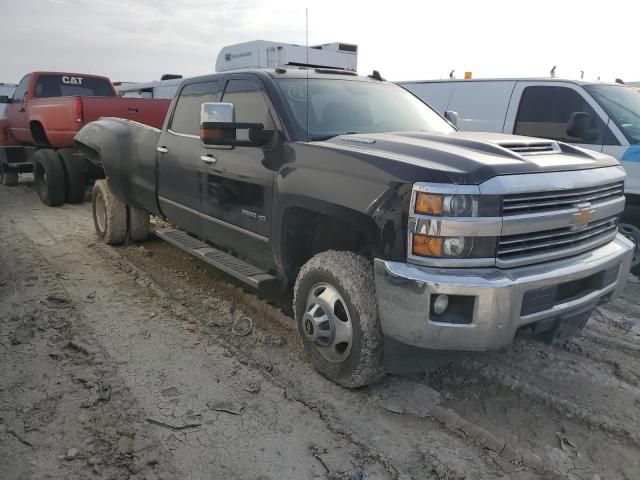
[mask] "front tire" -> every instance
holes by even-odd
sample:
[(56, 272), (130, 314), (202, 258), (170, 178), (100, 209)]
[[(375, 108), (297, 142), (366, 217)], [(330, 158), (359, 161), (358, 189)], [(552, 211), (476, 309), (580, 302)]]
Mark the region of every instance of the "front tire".
[(127, 232), (127, 209), (126, 204), (116, 197), (110, 189), (106, 180), (97, 180), (94, 185), (92, 199), (94, 224), (98, 237), (107, 244), (111, 245), (120, 244), (125, 240)]
[(73, 155), (73, 149), (69, 148), (64, 148), (57, 151), (65, 170), (66, 202), (72, 204), (83, 202), (86, 192), (86, 166), (84, 158)]
[(61, 159), (55, 151), (50, 149), (39, 149), (34, 155), (34, 180), (38, 194), (43, 203), (49, 206), (57, 206), (63, 203), (66, 195), (65, 176), (64, 168)]
[(294, 288), (294, 310), (299, 332), (306, 352), (314, 368), (327, 378), (347, 388), (357, 388), (376, 382), (384, 373), (382, 366), (383, 341), (379, 322), (372, 266), (366, 258), (351, 252), (325, 251), (311, 258), (300, 270)]
[(640, 275), (640, 207), (635, 205), (627, 205), (622, 215), (621, 221), (619, 225), (619, 232), (635, 243), (635, 247), (631, 265), (631, 273), (635, 275)]

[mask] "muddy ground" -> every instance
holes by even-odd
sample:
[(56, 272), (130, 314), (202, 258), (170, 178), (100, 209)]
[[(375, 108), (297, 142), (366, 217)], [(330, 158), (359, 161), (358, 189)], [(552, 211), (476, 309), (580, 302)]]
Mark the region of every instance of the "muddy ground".
[(357, 391), (344, 390), (316, 374), (305, 360), (285, 298), (267, 303), (228, 277), (159, 240), (113, 248), (95, 241), (89, 203), (52, 208), (42, 205), (28, 179), (16, 187), (0, 187), (0, 479), (482, 479), (505, 478), (640, 479), (640, 285), (634, 276), (623, 297), (596, 312), (582, 335), (560, 348), (526, 340), (496, 353), (463, 357), (434, 370), (430, 359), (414, 356), (417, 373), (387, 376), (379, 385)]

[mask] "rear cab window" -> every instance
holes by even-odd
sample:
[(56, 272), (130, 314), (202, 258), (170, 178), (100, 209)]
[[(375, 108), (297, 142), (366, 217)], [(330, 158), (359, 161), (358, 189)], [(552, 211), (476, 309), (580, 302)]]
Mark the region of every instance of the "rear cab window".
[(116, 96), (109, 80), (105, 78), (91, 77), (85, 77), (77, 75), (68, 75), (44, 74), (38, 76), (36, 82), (34, 90), (34, 96), (38, 98), (44, 98), (70, 96), (87, 96), (110, 97)]

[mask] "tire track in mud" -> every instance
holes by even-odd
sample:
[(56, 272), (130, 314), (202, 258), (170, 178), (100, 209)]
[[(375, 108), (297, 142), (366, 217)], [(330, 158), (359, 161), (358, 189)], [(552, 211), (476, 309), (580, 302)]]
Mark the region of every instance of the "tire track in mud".
[[(549, 372), (540, 373), (534, 357), (531, 366), (512, 362), (518, 358), (510, 352), (497, 356), (466, 360), (444, 368), (432, 374), (429, 381), (448, 399), (445, 404), (490, 431), (525, 449), (530, 448), (537, 456), (550, 458), (562, 465), (567, 473), (578, 467), (590, 475), (615, 474), (613, 478), (637, 478), (640, 468), (638, 425), (640, 415), (638, 389), (619, 382), (608, 367), (606, 375), (591, 366), (595, 378), (589, 385), (587, 398), (582, 398), (580, 391), (585, 391), (584, 381), (568, 380), (573, 374), (562, 350), (541, 347), (561, 373), (557, 379), (548, 376)], [(596, 399), (588, 397), (596, 391)], [(611, 447), (603, 449), (603, 444)]]
[[(287, 336), (288, 344), (281, 353), (288, 360), (283, 364), (270, 364), (269, 370), (275, 382), (292, 385), (287, 391), (310, 408), (317, 410), (333, 429), (339, 433), (351, 435), (353, 441), (362, 442), (356, 438), (377, 438), (376, 429), (389, 431), (394, 436), (387, 441), (404, 442), (402, 450), (413, 449), (416, 453), (416, 458), (408, 460), (405, 469), (417, 478), (424, 478), (429, 471), (438, 478), (464, 478), (471, 471), (475, 471), (482, 478), (495, 478), (510, 474), (511, 479), (537, 472), (545, 478), (561, 477), (543, 462), (515, 448), (493, 447), (501, 444), (499, 439), (489, 439), (488, 433), (446, 409), (436, 410), (423, 418), (402, 418), (402, 432), (399, 436), (398, 428), (388, 427), (380, 421), (367, 425), (366, 414), (371, 418), (388, 415), (380, 405), (379, 394), (384, 395), (385, 382), (376, 387), (359, 392), (350, 392), (325, 381), (315, 373), (307, 363), (300, 348), (293, 320), (261, 300), (239, 288), (228, 286), (236, 291), (234, 297), (252, 317), (267, 316), (267, 321), (259, 320), (255, 323), (266, 330), (259, 349), (222, 331), (212, 332), (227, 345), (231, 345), (239, 357), (247, 356), (259, 364), (263, 361), (256, 352), (264, 353), (275, 345), (269, 340), (274, 329)], [(129, 247), (119, 251), (120, 256), (116, 257), (124, 269), (147, 285), (151, 282), (161, 289), (164, 282), (166, 296), (170, 283), (162, 280), (177, 274), (172, 268), (158, 268), (155, 257), (168, 258), (164, 244), (158, 247), (163, 253), (154, 254), (144, 253), (144, 247)], [(359, 422), (347, 419), (339, 412), (346, 409), (345, 403), (349, 404), (351, 417), (357, 412), (363, 420)], [(476, 466), (458, 467), (464, 457), (481, 461), (481, 469)], [(319, 400), (318, 395), (308, 394), (320, 388), (309, 379), (322, 381), (325, 392), (320, 397), (328, 400)], [(188, 257), (177, 251), (178, 266), (182, 269)], [(192, 306), (207, 304), (206, 300), (192, 298)], [(204, 312), (198, 312), (197, 308), (190, 312), (195, 322)], [(389, 458), (388, 449), (375, 445), (376, 450), (383, 452)], [(113, 255), (113, 249), (100, 247), (106, 255)], [(431, 436), (430, 440), (422, 441), (426, 430)], [(389, 422), (398, 421), (398, 415), (392, 415)], [(275, 322), (268, 322), (275, 317), (279, 318)], [(344, 424), (349, 424), (350, 428), (345, 430)], [(394, 463), (398, 463), (397, 458), (393, 457)], [(205, 294), (206, 289), (199, 293)], [(248, 297), (244, 303), (243, 297)]]
[[(541, 420), (551, 430), (556, 426), (562, 424), (561, 420), (571, 426), (577, 422), (586, 423), (585, 428), (574, 428), (562, 427), (569, 431), (575, 431), (581, 436), (594, 436), (593, 429), (601, 430), (589, 444), (600, 449), (602, 444), (612, 442), (607, 434), (618, 435), (626, 451), (622, 458), (628, 463), (628, 459), (633, 457), (637, 447), (635, 434), (624, 427), (620, 421), (612, 421), (606, 417), (594, 417), (588, 412), (581, 415), (577, 413), (580, 409), (563, 397), (571, 399), (571, 392), (561, 389), (556, 393), (551, 393), (559, 387), (543, 379), (541, 388), (523, 387), (519, 397), (515, 398), (507, 393), (518, 387), (504, 375), (493, 378), (495, 385), (485, 389), (483, 397), (485, 402), (496, 402), (496, 396), (486, 394), (494, 388), (498, 389), (503, 383), (507, 383), (503, 401), (499, 399), (496, 403), (505, 405), (509, 404), (520, 405), (519, 414), (523, 420), (518, 424), (512, 424), (513, 430), (521, 430), (515, 434), (507, 428), (499, 429), (491, 422), (483, 422), (468, 409), (452, 404), (454, 411), (461, 414), (474, 425), (479, 425), (501, 438), (507, 439), (503, 443), (512, 447), (516, 451), (525, 451), (532, 448), (531, 442), (522, 439), (522, 433), (530, 429), (531, 415), (527, 406), (547, 410), (558, 411)], [(571, 456), (575, 454), (567, 446), (567, 435), (553, 430), (539, 445), (533, 444), (539, 460), (532, 465), (551, 465), (552, 469), (565, 475), (571, 473), (578, 478), (580, 468), (596, 475), (610, 469), (601, 467), (612, 458), (606, 455), (606, 449), (594, 457), (593, 462), (581, 457), (577, 462)], [(499, 353), (495, 363), (499, 367), (504, 363), (510, 361), (527, 363), (537, 354), (537, 347), (533, 347), (532, 352), (525, 349), (505, 358), (503, 353)], [(545, 354), (551, 356), (551, 361), (562, 361), (565, 367), (571, 366), (571, 361), (565, 358), (573, 352), (544, 347)], [(463, 370), (465, 379), (484, 378), (482, 367), (482, 363), (472, 364)], [(611, 360), (608, 352), (604, 351), (601, 356), (610, 371), (616, 360)], [(517, 374), (525, 379), (534, 377), (533, 372), (517, 370)], [(452, 396), (445, 385), (441, 385), (443, 396)], [(135, 262), (137, 255), (126, 252), (125, 256)], [(630, 469), (634, 472), (637, 466), (632, 460)], [(591, 362), (587, 370), (598, 367)], [(615, 382), (616, 378), (610, 378), (607, 383)], [(503, 422), (501, 418), (495, 418), (496, 423)], [(142, 270), (148, 269), (147, 265), (141, 265)], [(620, 472), (622, 479), (626, 473)], [(633, 404), (626, 407), (634, 408)]]
[[(362, 456), (380, 464), (383, 474), (396, 478), (591, 478), (607, 473), (606, 478), (637, 478), (636, 464), (630, 459), (626, 472), (620, 465), (635, 448), (622, 433), (590, 426), (570, 412), (553, 406), (570, 400), (573, 393), (542, 378), (537, 380), (531, 371), (502, 372), (492, 377), (488, 372), (508, 361), (518, 364), (536, 363), (536, 349), (499, 353), (491, 365), (479, 360), (459, 362), (439, 370), (425, 379), (388, 378), (376, 387), (354, 392), (346, 391), (322, 379), (306, 363), (292, 319), (282, 312), (280, 303), (275, 307), (249, 293), (229, 278), (168, 245), (152, 240), (144, 245), (114, 248), (98, 244), (89, 247), (103, 262), (117, 267), (154, 297), (148, 302), (166, 322), (180, 322), (189, 333), (214, 347), (222, 348), (241, 365), (250, 367), (283, 391), (285, 397), (317, 415), (331, 432), (361, 450)], [(440, 398), (428, 414), (395, 413), (389, 406), (389, 392), (397, 381), (403, 396), (418, 387), (435, 387)], [(602, 366), (597, 368), (598, 358), (593, 358), (588, 367), (611, 370), (613, 358), (599, 336), (587, 332), (586, 338), (597, 338), (601, 343), (593, 343), (602, 355)], [(247, 315), (253, 320), (254, 331), (245, 338), (231, 334), (233, 322)], [(87, 250), (86, 243), (92, 243), (82, 221), (72, 220), (69, 226), (83, 232), (82, 239), (74, 238), (76, 248)], [(506, 373), (515, 375), (522, 385), (536, 385), (537, 390), (515, 386)], [(621, 342), (619, 329), (607, 329), (612, 343)], [(319, 444), (311, 453), (331, 458)], [(51, 225), (43, 213), (37, 212), (40, 223)], [(79, 207), (74, 213), (90, 216), (87, 208)], [(608, 455), (619, 447), (613, 441), (621, 442), (622, 454)], [(564, 357), (583, 355), (578, 351), (563, 353)], [(591, 340), (577, 339), (580, 345), (591, 345)], [(553, 362), (557, 353), (545, 350)], [(585, 444), (575, 439), (594, 437)], [(597, 444), (601, 454), (588, 449)], [(550, 404), (544, 401), (545, 395), (553, 397)], [(634, 351), (633, 342), (629, 342), (628, 351)], [(563, 365), (571, 364), (565, 357)]]
[[(117, 287), (104, 287), (86, 270), (78, 267), (87, 260), (72, 242), (63, 248), (57, 248), (51, 264), (64, 276), (70, 288), (83, 298), (94, 287), (93, 301), (84, 307), (85, 314), (97, 319), (95, 327), (101, 340), (117, 358), (121, 375), (127, 378), (144, 412), (162, 418), (151, 422), (157, 426), (173, 426), (193, 422), (194, 428), (184, 432), (172, 428), (159, 438), (163, 445), (180, 457), (186, 457), (194, 467), (190, 471), (184, 461), (176, 461), (187, 473), (183, 478), (211, 478), (212, 473), (221, 478), (242, 478), (266, 475), (271, 478), (310, 478), (327, 476), (333, 478), (399, 478), (391, 463), (383, 464), (345, 436), (327, 431), (322, 420), (304, 405), (287, 397), (287, 392), (269, 382), (260, 371), (235, 358), (225, 349), (212, 345), (206, 348), (205, 358), (194, 351), (194, 330), (188, 324), (186, 330), (166, 338), (166, 329), (161, 328), (163, 321), (175, 330), (172, 314), (161, 311), (152, 317), (160, 333), (147, 324), (144, 339), (155, 344), (141, 353), (131, 351), (127, 358), (127, 348), (136, 345), (144, 351), (145, 346), (135, 342), (112, 345), (105, 339), (118, 336), (131, 339), (140, 336), (139, 326), (127, 326), (126, 317), (140, 318), (138, 302), (162, 308), (164, 304), (153, 305), (137, 285), (125, 276), (119, 280), (133, 284), (123, 291)], [(181, 365), (177, 372), (167, 362), (168, 358), (154, 357), (152, 363), (161, 371), (150, 379), (134, 375), (136, 361), (142, 363), (156, 346), (161, 351), (163, 342), (175, 342), (174, 361), (180, 363), (208, 365), (198, 371), (192, 368), (188, 374), (200, 377), (196, 383), (200, 390), (190, 392), (187, 384), (176, 386), (185, 366)], [(57, 244), (56, 240), (38, 219), (30, 219), (24, 233), (38, 236), (39, 248)], [(130, 381), (142, 381), (155, 397), (162, 397), (156, 406), (150, 403)], [(109, 316), (96, 307), (105, 297), (112, 306)], [(259, 390), (260, 395), (247, 391), (248, 387)], [(104, 275), (105, 271), (96, 265), (96, 270)], [(123, 322), (113, 323), (114, 315)], [(80, 273), (78, 282), (72, 278)], [(226, 397), (216, 399), (215, 393)], [(191, 398), (181, 401), (189, 393)], [(250, 453), (249, 458), (239, 459)]]
[[(39, 253), (32, 242), (10, 223), (4, 225), (0, 238), (0, 337), (10, 337), (10, 346), (0, 353), (3, 374), (0, 381), (0, 475), (3, 479), (40, 478), (91, 478), (104, 475), (110, 478), (128, 478), (133, 474), (145, 475), (149, 478), (173, 479), (170, 457), (159, 454), (159, 444), (150, 439), (149, 432), (131, 405), (131, 395), (118, 376), (111, 360), (93, 339), (91, 333), (80, 320), (81, 313), (63, 285), (60, 276)], [(22, 449), (6, 440), (7, 433), (23, 444)]]

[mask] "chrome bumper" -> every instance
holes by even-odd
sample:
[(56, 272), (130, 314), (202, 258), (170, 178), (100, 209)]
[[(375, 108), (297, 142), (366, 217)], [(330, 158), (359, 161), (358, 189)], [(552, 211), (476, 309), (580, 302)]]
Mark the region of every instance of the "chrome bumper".
[[(574, 312), (613, 298), (621, 294), (628, 277), (634, 245), (619, 233), (613, 241), (589, 252), (570, 258), (510, 269), (485, 268), (479, 269), (433, 268), (404, 263), (375, 259), (375, 279), (381, 326), (384, 335), (413, 346), (439, 350), (481, 351), (497, 349), (511, 342), (520, 327)], [(573, 295), (545, 310), (529, 314), (521, 314), (524, 296), (529, 291), (582, 279), (618, 266), (616, 281), (595, 290), (588, 289)], [(438, 294), (456, 295), (474, 297), (468, 323), (446, 323), (446, 313), (437, 321), (432, 321), (430, 309), (431, 296)]]

